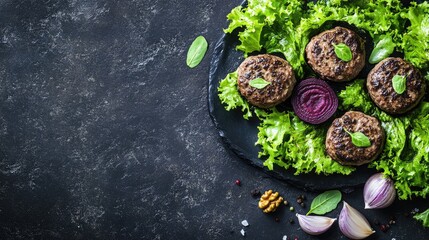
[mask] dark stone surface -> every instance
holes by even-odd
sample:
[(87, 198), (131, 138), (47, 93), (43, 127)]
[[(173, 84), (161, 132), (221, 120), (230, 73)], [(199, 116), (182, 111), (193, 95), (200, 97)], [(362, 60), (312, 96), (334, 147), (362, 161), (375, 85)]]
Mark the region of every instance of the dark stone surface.
[[(226, 15), (240, 1), (82, 0), (0, 0), (0, 239), (241, 239), (240, 230), (245, 229), (247, 239), (281, 239), (285, 235), (302, 239), (344, 239), (336, 226), (326, 234), (316, 238), (303, 234), (297, 223), (291, 224), (287, 221), (295, 215), (285, 207), (273, 215), (266, 215), (257, 209), (257, 200), (250, 195), (252, 189), (276, 189), (295, 206), (296, 212), (305, 213), (294, 201), (299, 194), (306, 194), (308, 206), (317, 193), (303, 191), (268, 176), (257, 168), (248, 165), (225, 148), (209, 116), (207, 106), (207, 85), (210, 57), (214, 44), (222, 36), (222, 28), (226, 27)], [(397, 217), (397, 223), (386, 233), (379, 232), (370, 239), (408, 239), (411, 235), (416, 239), (425, 239), (429, 234), (419, 223), (404, 215), (416, 207), (427, 208), (421, 199), (411, 202), (397, 202), (389, 209), (363, 212), (371, 221), (376, 218), (386, 223), (392, 214)], [(200, 66), (189, 70), (185, 63), (187, 48), (197, 35), (205, 35), (210, 45), (209, 52)], [(344, 195), (345, 200), (362, 210), (363, 202), (360, 190)], [(239, 223), (246, 218), (251, 225), (245, 228)], [(241, 179), (241, 187), (234, 184), (235, 179)], [(337, 216), (339, 208), (329, 216)]]

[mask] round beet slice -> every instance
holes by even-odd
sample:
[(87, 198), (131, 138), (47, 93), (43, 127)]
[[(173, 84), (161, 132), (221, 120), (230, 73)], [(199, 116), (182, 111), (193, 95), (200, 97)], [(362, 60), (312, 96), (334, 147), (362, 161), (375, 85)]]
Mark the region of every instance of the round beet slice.
[(314, 78), (310, 78), (300, 82), (295, 88), (293, 95), (291, 100), (293, 108), (297, 116), (302, 120), (308, 123), (313, 124), (318, 124), (322, 123), (326, 121), (334, 114), (337, 109), (338, 105), (338, 99), (335, 93), (331, 87), (324, 81), (319, 79)]

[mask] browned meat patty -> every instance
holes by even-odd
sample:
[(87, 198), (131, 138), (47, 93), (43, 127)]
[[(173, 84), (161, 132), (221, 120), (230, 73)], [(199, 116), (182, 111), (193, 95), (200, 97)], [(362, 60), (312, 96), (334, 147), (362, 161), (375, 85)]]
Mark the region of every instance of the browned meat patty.
[[(346, 28), (340, 27), (335, 27), (335, 28), (321, 33), (313, 37), (306, 47), (306, 55), (308, 63), (312, 69), (324, 79), (325, 79), (337, 82), (342, 82), (351, 80), (356, 77), (363, 68), (365, 64), (365, 51), (364, 40), (354, 32)], [(352, 53), (352, 58), (350, 61), (346, 62), (338, 58), (335, 53), (333, 44), (337, 45), (343, 43), (349, 47)]]
[[(426, 88), (426, 84), (420, 71), (407, 62), (400, 58), (395, 58), (391, 57), (385, 59), (377, 64), (370, 72), (367, 78), (367, 88), (370, 96), (376, 105), (384, 111), (393, 114), (399, 114), (407, 112), (416, 106), (424, 96)], [(406, 90), (401, 94), (399, 94), (393, 89), (392, 80), (395, 75), (406, 76)]]
[[(272, 107), (286, 100), (291, 94), (296, 82), (295, 76), (289, 63), (285, 60), (277, 56), (265, 54), (254, 56), (252, 56), (245, 59), (238, 68), (238, 88), (242, 96), (243, 96), (253, 105), (262, 108), (267, 108)], [(249, 85), (250, 81), (257, 78), (261, 78), (271, 83), (262, 89), (258, 89)]]
[[(373, 161), (382, 151), (385, 139), (385, 134), (378, 119), (367, 115), (361, 112), (352, 111), (347, 112), (340, 118), (335, 119), (328, 130), (325, 144), (327, 154), (334, 160), (344, 165), (358, 166)], [(350, 135), (344, 130), (346, 130), (352, 133), (360, 132), (369, 138), (372, 146), (366, 147), (358, 147), (353, 144)]]

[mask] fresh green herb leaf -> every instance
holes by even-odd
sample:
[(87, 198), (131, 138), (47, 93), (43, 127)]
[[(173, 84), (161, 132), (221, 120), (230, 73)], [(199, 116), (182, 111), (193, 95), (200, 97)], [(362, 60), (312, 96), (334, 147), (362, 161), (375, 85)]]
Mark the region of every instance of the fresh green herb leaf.
[(308, 215), (312, 213), (315, 214), (322, 215), (331, 211), (335, 209), (340, 201), (341, 201), (342, 195), (340, 191), (336, 190), (330, 190), (318, 195), (312, 202), (311, 205), (310, 209), (307, 214)]
[(421, 213), (418, 213), (413, 216), (413, 218), (419, 221), (421, 221), (424, 227), (429, 227), (429, 209), (427, 209), (427, 210)]
[(405, 92), (406, 88), (406, 83), (407, 77), (405, 76), (399, 75), (395, 75), (392, 79), (392, 84), (393, 88), (396, 93), (401, 94)]
[(352, 140), (352, 142), (355, 146), (360, 147), (367, 147), (371, 146), (371, 143), (368, 137), (362, 133), (360, 132), (353, 132), (355, 133), (350, 132), (345, 129), (344, 129), (350, 136)]
[(256, 78), (252, 80), (249, 83), (249, 85), (253, 87), (258, 89), (262, 89), (271, 84), (272, 83), (265, 80), (262, 78)]
[(396, 45), (393, 41), (392, 36), (388, 35), (382, 35), (371, 53), (370, 57), (369, 58), (369, 63), (373, 64), (377, 63), (386, 58), (392, 54)]
[(198, 36), (192, 43), (188, 50), (187, 55), (187, 61), (186, 59), (187, 65), (191, 68), (193, 68), (200, 64), (207, 50), (208, 46), (208, 44), (206, 40), (203, 36)]
[(342, 60), (347, 62), (351, 60), (352, 60), (352, 53), (350, 49), (346, 44), (342, 43), (341, 43), (337, 45), (335, 44), (333, 44), (334, 47), (334, 51), (337, 57)]

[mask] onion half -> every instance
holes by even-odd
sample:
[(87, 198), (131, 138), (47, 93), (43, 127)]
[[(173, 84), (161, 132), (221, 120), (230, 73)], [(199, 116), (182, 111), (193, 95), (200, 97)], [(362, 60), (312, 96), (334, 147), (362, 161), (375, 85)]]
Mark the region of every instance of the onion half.
[(319, 79), (314, 78), (310, 78), (300, 82), (295, 88), (291, 101), (295, 114), (302, 120), (308, 123), (313, 124), (319, 124), (324, 122), (328, 120), (336, 111), (338, 107), (338, 99), (335, 93), (331, 87), (324, 81)]

